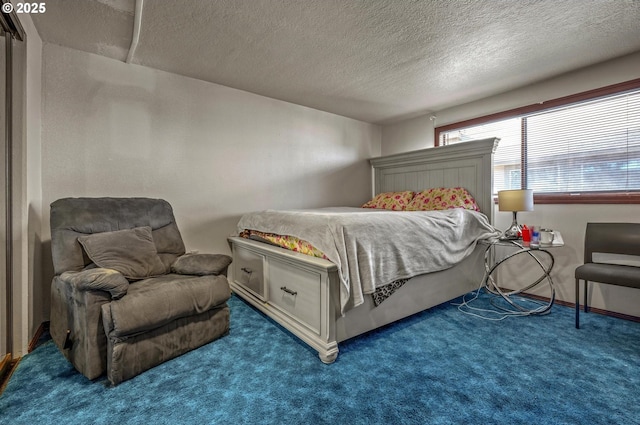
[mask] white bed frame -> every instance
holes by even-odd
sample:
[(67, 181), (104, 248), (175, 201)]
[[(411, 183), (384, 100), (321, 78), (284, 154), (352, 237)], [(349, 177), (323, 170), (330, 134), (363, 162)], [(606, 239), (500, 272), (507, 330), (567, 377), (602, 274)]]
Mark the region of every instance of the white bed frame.
[[(375, 307), (371, 296), (365, 296), (365, 304), (347, 311), (345, 315), (340, 315), (339, 282), (336, 265), (328, 261), (266, 244), (238, 237), (230, 237), (233, 259), (230, 275), (230, 285), (234, 292), (315, 349), (324, 363), (331, 363), (337, 359), (339, 342), (404, 318), (472, 291), (478, 287), (484, 272), (484, 249), (480, 246), (468, 257), (453, 268), (412, 278), (379, 306)], [(493, 223), (492, 175), (494, 151), (499, 139), (487, 139), (370, 159), (373, 172), (373, 193), (407, 190), (419, 191), (437, 187), (464, 187), (473, 195), (481, 210)]]

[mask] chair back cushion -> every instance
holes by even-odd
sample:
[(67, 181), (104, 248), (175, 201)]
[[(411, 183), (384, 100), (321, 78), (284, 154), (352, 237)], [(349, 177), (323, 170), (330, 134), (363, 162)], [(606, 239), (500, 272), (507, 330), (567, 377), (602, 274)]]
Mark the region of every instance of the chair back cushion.
[(140, 198), (68, 198), (60, 199), (52, 203), (50, 216), (52, 255), (55, 274), (58, 275), (66, 271), (80, 271), (92, 262), (89, 258), (78, 241), (78, 237), (103, 232), (110, 232), (147, 226), (151, 228), (153, 241), (159, 257), (167, 267), (179, 256), (185, 254), (185, 247), (174, 217), (172, 208), (168, 202), (162, 199)]
[(593, 263), (593, 253), (620, 254), (640, 256), (640, 223), (587, 223), (585, 238), (584, 263)]

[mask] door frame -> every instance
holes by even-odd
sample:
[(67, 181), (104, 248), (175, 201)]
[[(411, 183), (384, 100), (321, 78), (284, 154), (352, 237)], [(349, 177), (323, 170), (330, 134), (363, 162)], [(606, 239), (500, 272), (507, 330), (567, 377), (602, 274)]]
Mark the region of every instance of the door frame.
[(0, 30), (3, 34), (4, 44), (0, 48), (4, 49), (5, 59), (5, 68), (4, 81), (0, 81), (5, 87), (5, 96), (0, 102), (4, 102), (5, 118), (4, 126), (5, 130), (3, 135), (4, 141), (4, 165), (5, 173), (4, 180), (5, 203), (4, 207), (5, 215), (4, 225), (5, 229), (5, 273), (5, 297), (6, 305), (4, 321), (6, 334), (5, 353), (0, 353), (0, 377), (6, 373), (6, 369), (14, 362), (12, 357), (13, 347), (13, 287), (14, 283), (13, 254), (13, 145), (14, 141), (13, 122), (13, 40), (25, 41), (25, 33), (15, 11), (5, 12), (4, 4), (10, 4), (10, 0), (0, 0), (3, 7), (0, 13)]

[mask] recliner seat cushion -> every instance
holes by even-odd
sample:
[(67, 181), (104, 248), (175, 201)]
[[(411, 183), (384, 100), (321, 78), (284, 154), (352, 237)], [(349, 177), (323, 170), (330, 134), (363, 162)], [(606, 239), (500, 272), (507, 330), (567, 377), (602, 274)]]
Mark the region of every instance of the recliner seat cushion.
[(195, 276), (191, 277), (169, 274), (132, 283), (126, 296), (121, 299), (111, 302), (111, 317), (113, 324), (112, 330), (109, 334), (110, 337), (124, 338), (131, 335), (157, 328), (177, 319), (194, 315), (213, 309), (225, 303), (230, 297), (230, 289), (225, 276)]

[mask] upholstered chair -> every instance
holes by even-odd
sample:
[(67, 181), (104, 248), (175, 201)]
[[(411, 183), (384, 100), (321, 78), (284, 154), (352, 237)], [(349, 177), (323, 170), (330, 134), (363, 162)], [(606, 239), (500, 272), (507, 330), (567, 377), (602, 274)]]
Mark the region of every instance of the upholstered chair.
[(588, 295), (590, 281), (594, 282), (640, 289), (640, 223), (617, 223), (587, 223), (585, 234), (584, 255), (584, 264), (576, 268), (575, 273), (575, 327), (580, 328), (580, 306), (579, 302), (580, 290), (579, 280), (584, 280), (584, 310), (586, 314), (589, 310)]
[(56, 345), (77, 370), (91, 380), (105, 374), (114, 386), (168, 360), (228, 334), (230, 312), (226, 303), (231, 293), (225, 274), (232, 258), (221, 254), (187, 254), (169, 202), (160, 199), (138, 198), (64, 198), (51, 203), (51, 238), (54, 273), (51, 290), (50, 334)]

